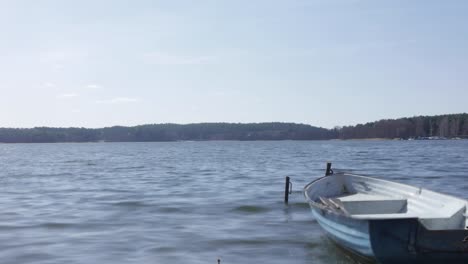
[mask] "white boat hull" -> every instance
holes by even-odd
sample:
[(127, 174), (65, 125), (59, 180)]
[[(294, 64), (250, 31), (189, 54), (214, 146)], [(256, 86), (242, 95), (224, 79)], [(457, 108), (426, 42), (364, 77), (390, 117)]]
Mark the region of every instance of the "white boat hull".
[(376, 260), (381, 263), (438, 263), (446, 260), (452, 263), (468, 263), (468, 220), (467, 211), (468, 201), (415, 187), (368, 177), (349, 174), (339, 174), (321, 178), (307, 185), (304, 190), (305, 196), (311, 207), (313, 216), (329, 237), (341, 246), (361, 256)]

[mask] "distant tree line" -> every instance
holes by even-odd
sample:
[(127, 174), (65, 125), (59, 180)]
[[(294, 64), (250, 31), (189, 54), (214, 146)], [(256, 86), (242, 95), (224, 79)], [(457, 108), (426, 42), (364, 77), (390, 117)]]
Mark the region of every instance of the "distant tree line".
[(332, 139), (337, 137), (336, 131), (303, 124), (287, 123), (252, 123), (248, 124), (228, 123), (205, 123), (181, 125), (179, 124), (161, 124), (145, 125), (130, 127), (116, 126), (97, 129), (77, 128), (59, 128), (39, 127), (27, 129), (9, 128), (0, 128), (0, 142), (7, 143), (33, 143), (76, 142), (97, 142), (101, 141), (110, 142), (139, 142), (162, 141), (183, 141), (192, 140), (196, 141), (213, 140), (317, 140)]
[(468, 114), (464, 113), (462, 114), (458, 114), (431, 116), (420, 116), (408, 118), (393, 119), (389, 119), (352, 126), (347, 126), (340, 128), (336, 128), (336, 130), (340, 139), (353, 139), (376, 138), (401, 138), (405, 139), (409, 138), (428, 137), (443, 137), (450, 138), (459, 137), (468, 138)]
[(95, 129), (81, 128), (53, 128), (47, 127), (25, 128), (0, 128), (0, 143), (44, 143), (67, 142), (139, 142), (162, 141), (181, 141), (230, 140), (243, 140), (247, 141), (258, 140), (316, 140), (341, 139), (390, 138), (411, 138), (437, 136), (450, 138), (455, 137), (461, 137), (468, 138), (468, 114), (459, 114), (432, 116), (422, 116), (406, 118), (382, 120), (354, 126), (337, 127), (333, 129), (327, 129), (304, 124), (274, 122), (270, 123), (203, 123), (182, 125), (178, 124), (155, 124), (130, 127), (118, 126)]

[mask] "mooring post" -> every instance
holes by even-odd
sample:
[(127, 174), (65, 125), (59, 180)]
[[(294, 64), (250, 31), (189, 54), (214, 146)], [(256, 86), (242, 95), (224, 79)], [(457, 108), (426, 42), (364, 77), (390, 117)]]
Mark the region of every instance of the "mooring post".
[(290, 191), (290, 185), (291, 185), (290, 181), (290, 177), (288, 175), (286, 178), (285, 188), (284, 199), (284, 201), (287, 205), (288, 203)]
[(331, 168), (332, 164), (331, 162), (327, 162), (326, 174), (324, 175), (328, 176), (334, 173), (332, 171)]

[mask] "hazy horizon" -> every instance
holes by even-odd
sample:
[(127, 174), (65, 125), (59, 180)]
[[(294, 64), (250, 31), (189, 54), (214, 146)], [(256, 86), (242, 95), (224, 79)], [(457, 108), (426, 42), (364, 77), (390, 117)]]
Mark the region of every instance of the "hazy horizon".
[(233, 123), (292, 122), (327, 128), (405, 117), (467, 112), (468, 54), (468, 1), (393, 1), (339, 0), (242, 1), (226, 2), (212, 0), (198, 1), (89, 1), (20, 1), (0, 1), (0, 28), (4, 35), (0, 48), (0, 127), (78, 127), (95, 128), (167, 123), (181, 124), (223, 122)]

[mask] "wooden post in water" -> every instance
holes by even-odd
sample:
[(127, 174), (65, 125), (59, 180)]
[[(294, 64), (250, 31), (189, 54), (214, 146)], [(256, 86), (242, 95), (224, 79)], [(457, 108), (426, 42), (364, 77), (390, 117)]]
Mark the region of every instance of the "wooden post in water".
[(284, 203), (287, 204), (288, 204), (290, 189), (290, 178), (288, 175), (286, 178), (285, 188), (284, 199)]
[(327, 176), (332, 175), (332, 171), (331, 168), (332, 164), (331, 162), (327, 162), (326, 174), (325, 175)]

